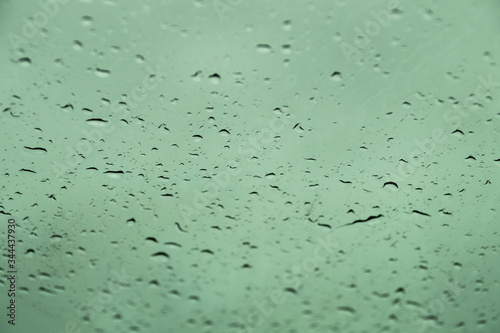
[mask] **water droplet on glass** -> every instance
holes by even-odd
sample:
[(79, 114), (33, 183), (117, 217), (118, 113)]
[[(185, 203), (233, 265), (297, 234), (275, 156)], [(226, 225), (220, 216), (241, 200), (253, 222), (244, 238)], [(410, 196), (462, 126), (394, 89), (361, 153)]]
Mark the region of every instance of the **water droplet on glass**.
[(73, 49), (79, 51), (83, 49), (83, 43), (81, 41), (77, 40), (76, 39), (73, 43)]
[(271, 46), (267, 44), (258, 44), (256, 47), (258, 52), (261, 53), (270, 53), (271, 51)]
[(108, 70), (103, 69), (99, 68), (96, 68), (96, 72), (95, 70), (96, 75), (102, 78), (106, 78), (109, 77), (110, 73), (110, 71)]
[(221, 78), (220, 77), (217, 73), (215, 73), (211, 75), (210, 74), (209, 79), (210, 83), (214, 84), (218, 84), (219, 83)]
[(288, 31), (290, 31), (292, 27), (291, 24), (291, 20), (286, 20), (284, 21), (282, 26), (283, 30)]
[(87, 16), (87, 15), (82, 17), (82, 25), (87, 27), (91, 25), (93, 21), (93, 18), (91, 16)]

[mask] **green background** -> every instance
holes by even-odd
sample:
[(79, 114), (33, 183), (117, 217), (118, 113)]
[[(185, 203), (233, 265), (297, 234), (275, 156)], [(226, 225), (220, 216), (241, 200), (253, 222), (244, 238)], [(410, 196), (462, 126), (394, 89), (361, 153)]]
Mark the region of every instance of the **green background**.
[[(1, 332), (46, 333), (103, 332), (411, 332), (500, 332), (499, 186), (500, 182), (500, 64), (500, 3), (496, 1), (274, 1), (236, 0), (160, 1), (76, 0), (8, 1), (0, 1), (0, 168), (0, 202), (2, 259), (0, 269)], [(7, 324), (7, 220), (16, 219), (16, 326)]]

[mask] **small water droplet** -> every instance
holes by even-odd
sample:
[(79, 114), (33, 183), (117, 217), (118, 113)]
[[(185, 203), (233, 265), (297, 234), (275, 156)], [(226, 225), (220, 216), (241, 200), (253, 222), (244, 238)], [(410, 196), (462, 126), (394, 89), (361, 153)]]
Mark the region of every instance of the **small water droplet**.
[(17, 61), (18, 64), (24, 67), (28, 67), (30, 66), (32, 62), (30, 58), (28, 57), (21, 57), (23, 58), (19, 58)]
[(73, 49), (79, 51), (83, 49), (83, 43), (81, 41), (77, 40), (76, 39), (73, 43)]
[(201, 81), (201, 76), (202, 72), (199, 70), (197, 71), (192, 75), (191, 76), (191, 77), (194, 81), (199, 82)]
[(85, 26), (90, 26), (92, 24), (93, 20), (94, 19), (90, 16), (86, 16), (88, 15), (82, 17), (82, 25)]
[(260, 53), (270, 53), (271, 51), (271, 46), (267, 44), (259, 44), (255, 47), (257, 47), (257, 51)]
[(110, 73), (110, 71), (108, 70), (103, 69), (99, 68), (96, 68), (96, 75), (102, 78), (106, 78), (109, 77)]
[(221, 77), (216, 73), (213, 74), (209, 76), (209, 81), (213, 84), (218, 84), (220, 81)]
[(140, 64), (144, 63), (145, 61), (144, 55), (143, 57), (141, 54), (137, 54), (135, 57), (136, 62)]
[(291, 24), (291, 20), (285, 20), (283, 23), (283, 27), (282, 25), (283, 30), (288, 31), (290, 31), (292, 27)]
[(336, 71), (331, 74), (331, 76), (332, 80), (336, 81), (338, 81), (336, 82), (341, 81), (342, 77), (341, 73), (337, 71)]
[(286, 45), (282, 45), (282, 53), (285, 54), (290, 54), (291, 52), (291, 45), (287, 44)]

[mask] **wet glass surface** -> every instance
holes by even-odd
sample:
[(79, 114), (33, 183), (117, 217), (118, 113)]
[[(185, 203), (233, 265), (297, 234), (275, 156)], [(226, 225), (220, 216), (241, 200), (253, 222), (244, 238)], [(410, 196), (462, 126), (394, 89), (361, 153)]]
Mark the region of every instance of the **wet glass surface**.
[[(1, 175), (0, 198), (2, 255), (0, 286), (3, 313), (14, 298), (16, 318), (2, 315), (1, 332), (239, 332), (498, 332), (500, 311), (499, 257), (500, 111), (500, 43), (500, 4), (496, 1), (308, 1), (197, 0), (193, 1), (42, 0), (0, 2), (0, 73)], [(15, 296), (11, 294), (9, 259), (15, 252)], [(9, 221), (15, 221), (15, 249), (9, 241)]]

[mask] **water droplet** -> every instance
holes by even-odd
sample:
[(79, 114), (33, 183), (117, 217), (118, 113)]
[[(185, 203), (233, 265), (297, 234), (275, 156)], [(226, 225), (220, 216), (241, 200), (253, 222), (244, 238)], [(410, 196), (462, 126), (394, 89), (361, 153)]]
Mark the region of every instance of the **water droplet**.
[(283, 23), (283, 27), (282, 25), (283, 30), (288, 31), (290, 31), (292, 27), (291, 24), (291, 20), (285, 20)]
[(267, 44), (258, 44), (256, 47), (258, 52), (261, 53), (270, 53), (271, 51), (271, 46)]
[(18, 64), (24, 67), (28, 67), (30, 66), (32, 62), (30, 58), (28, 57), (21, 57), (23, 58), (19, 58), (17, 61)]
[(83, 43), (81, 41), (77, 40), (76, 39), (73, 43), (73, 49), (77, 51), (79, 51), (83, 49)]
[(104, 172), (104, 174), (111, 178), (117, 179), (121, 177), (124, 173), (124, 172), (120, 170), (118, 171), (108, 171)]
[(82, 17), (82, 25), (85, 26), (90, 26), (92, 24), (93, 20), (94, 19), (90, 16), (86, 16), (88, 15)]
[(216, 73), (213, 74), (209, 76), (209, 81), (213, 84), (218, 84), (220, 81), (221, 77)]
[(96, 75), (102, 78), (106, 78), (109, 77), (110, 73), (110, 71), (108, 70), (103, 69), (99, 68), (96, 68)]
[(341, 81), (342, 77), (341, 73), (337, 71), (336, 71), (331, 74), (331, 76), (332, 80), (336, 81), (338, 81), (336, 82)]
[(86, 120), (87, 124), (88, 124), (95, 127), (101, 127), (105, 126), (108, 121), (100, 118), (91, 118)]
[(140, 64), (144, 63), (145, 61), (144, 55), (143, 57), (141, 54), (137, 54), (135, 57), (136, 62)]
[(191, 76), (191, 77), (194, 81), (199, 82), (201, 81), (201, 76), (202, 72), (199, 70), (197, 71), (192, 75)]
[(229, 136), (230, 134), (230, 132), (226, 129), (222, 129), (218, 132), (223, 136)]

